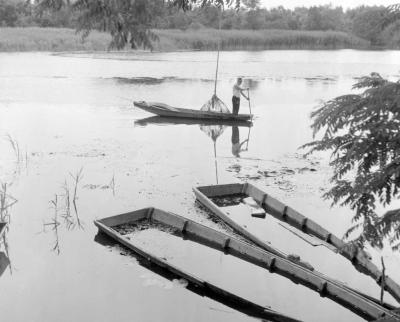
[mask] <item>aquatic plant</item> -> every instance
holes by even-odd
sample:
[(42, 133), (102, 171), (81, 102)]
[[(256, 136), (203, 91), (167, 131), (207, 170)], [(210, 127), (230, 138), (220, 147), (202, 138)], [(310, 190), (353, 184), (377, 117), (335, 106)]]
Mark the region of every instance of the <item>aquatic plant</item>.
[(50, 200), (50, 204), (52, 209), (54, 210), (52, 220), (49, 222), (43, 223), (43, 231), (44, 229), (44, 232), (46, 227), (50, 226), (53, 232), (54, 232), (55, 240), (52, 250), (56, 252), (59, 256), (60, 252), (60, 247), (58, 231), (58, 226), (61, 224), (58, 220), (58, 196), (56, 193), (54, 199)]
[(10, 223), (11, 219), (11, 216), (9, 211), (10, 209), (18, 200), (9, 194), (7, 191), (8, 184), (6, 183), (1, 183), (0, 188), (0, 221)]
[(14, 175), (20, 173), (22, 164), (25, 163), (25, 167), (27, 170), (28, 166), (28, 153), (26, 148), (25, 153), (21, 152), (20, 146), (17, 140), (14, 138), (8, 133), (5, 136), (5, 138), (9, 143), (13, 151), (15, 158), (15, 165), (16, 167), (14, 171)]
[(79, 217), (76, 201), (77, 199), (77, 191), (79, 183), (82, 180), (83, 176), (83, 168), (79, 169), (74, 175), (70, 173), (70, 175), (73, 179), (74, 180), (73, 199), (73, 205), (76, 218), (77, 224), (79, 228), (83, 228), (83, 225)]
[(344, 206), (348, 206), (354, 211), (353, 224), (344, 235), (347, 239), (354, 233), (361, 230), (360, 235), (353, 241), (362, 246), (367, 241), (373, 246), (382, 248), (384, 244), (384, 239), (388, 239), (393, 249), (400, 249), (400, 208), (388, 211), (382, 215), (378, 214), (376, 209), (378, 204), (388, 207), (400, 194), (400, 81), (394, 82), (385, 79), (375, 72), (369, 76), (360, 78), (352, 89), (365, 90), (359, 94), (352, 94), (340, 96), (322, 104), (317, 110), (312, 113), (314, 136), (322, 131), (322, 138), (302, 146), (310, 149), (308, 153), (320, 151), (328, 151), (332, 152), (330, 164), (333, 168), (332, 188), (323, 196), (332, 200), (333, 205), (338, 204)]
[(18, 142), (9, 134), (6, 134), (6, 138), (10, 144), (13, 150), (18, 163), (20, 162), (21, 158), (21, 154)]
[(113, 174), (112, 178), (109, 184), (110, 188), (111, 187), (113, 194), (114, 197), (115, 195), (115, 174)]

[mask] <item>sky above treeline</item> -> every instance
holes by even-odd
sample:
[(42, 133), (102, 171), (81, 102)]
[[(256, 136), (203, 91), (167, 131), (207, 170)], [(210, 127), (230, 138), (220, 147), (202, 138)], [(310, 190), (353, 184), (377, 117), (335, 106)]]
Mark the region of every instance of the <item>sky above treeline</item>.
[(326, 5), (330, 4), (335, 7), (337, 6), (341, 6), (345, 9), (352, 8), (363, 5), (373, 6), (374, 5), (379, 5), (388, 6), (393, 4), (400, 3), (400, 0), (338, 0), (334, 1), (324, 0), (261, 0), (261, 4), (263, 7), (270, 8), (275, 7), (282, 6), (289, 9), (292, 9), (296, 7), (301, 7), (305, 6), (308, 7), (313, 6)]

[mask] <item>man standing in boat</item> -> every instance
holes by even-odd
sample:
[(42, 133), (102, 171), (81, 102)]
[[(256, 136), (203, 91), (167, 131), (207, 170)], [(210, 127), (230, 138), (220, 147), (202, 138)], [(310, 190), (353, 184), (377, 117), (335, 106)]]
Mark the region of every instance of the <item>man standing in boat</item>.
[(238, 77), (236, 82), (233, 87), (232, 106), (232, 113), (235, 115), (237, 115), (239, 111), (240, 105), (240, 95), (241, 95), (248, 100), (250, 99), (245, 95), (243, 91), (247, 89), (241, 87), (242, 82), (242, 78), (240, 77)]

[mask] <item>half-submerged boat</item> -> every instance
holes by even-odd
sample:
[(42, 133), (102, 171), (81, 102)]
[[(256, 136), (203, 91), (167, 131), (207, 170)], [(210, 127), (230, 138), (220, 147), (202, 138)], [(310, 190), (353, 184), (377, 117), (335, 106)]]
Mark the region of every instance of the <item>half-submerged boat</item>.
[[(337, 284), (332, 281), (286, 259), (264, 250), (249, 243), (177, 215), (154, 208), (147, 208), (140, 210), (95, 221), (95, 224), (100, 230), (147, 260), (180, 276), (189, 283), (201, 289), (235, 301), (239, 307), (246, 307), (254, 310), (252, 316), (273, 321), (297, 321), (292, 318), (267, 308), (262, 308), (258, 305), (235, 295), (217, 286), (188, 273), (171, 263), (168, 258), (155, 254), (141, 245), (156, 244), (158, 239), (151, 235), (150, 241), (141, 242), (139, 237), (137, 241), (134, 234), (126, 236), (125, 232), (134, 231), (140, 232), (147, 229), (151, 226), (161, 230), (165, 233), (181, 237), (186, 241), (188, 240), (222, 252), (266, 270), (279, 275), (319, 293), (319, 295), (330, 299), (369, 321), (381, 318), (383, 316), (394, 319), (393, 321), (400, 321), (399, 315), (393, 311), (393, 307), (387, 307), (358, 293)], [(200, 256), (200, 252), (195, 252), (195, 258), (201, 257), (203, 264), (206, 259)], [(179, 251), (175, 247), (172, 251)], [(166, 245), (161, 241), (162, 247)], [(214, 271), (218, 270), (216, 265)]]
[(248, 114), (239, 114), (235, 115), (230, 113), (217, 112), (209, 111), (203, 111), (191, 109), (178, 108), (167, 105), (167, 104), (155, 102), (135, 101), (133, 105), (146, 111), (160, 116), (167, 117), (183, 118), (205, 120), (210, 120), (243, 121), (249, 121), (252, 119), (252, 115)]
[[(382, 272), (378, 268), (370, 259), (367, 253), (356, 247), (348, 247), (345, 242), (324, 228), (314, 221), (281, 202), (255, 186), (249, 183), (230, 184), (216, 185), (197, 187), (193, 189), (197, 200), (212, 213), (236, 231), (258, 246), (266, 250), (271, 251), (272, 245), (266, 241), (273, 237), (266, 234), (272, 234), (280, 229), (271, 229), (267, 232), (268, 225), (272, 222), (266, 222), (267, 227), (263, 227), (261, 219), (254, 218), (252, 223), (248, 219), (244, 225), (241, 221), (244, 216), (244, 208), (237, 213), (232, 213), (229, 209), (229, 200), (236, 200), (236, 205), (242, 204), (243, 200), (250, 197), (256, 202), (257, 206), (262, 208), (266, 214), (271, 215), (281, 223), (283, 229), (290, 230), (290, 232), (314, 246), (323, 246), (343, 256), (350, 261), (357, 270), (375, 279), (378, 285), (386, 290), (400, 303), (400, 286), (392, 279), (386, 275), (384, 279), (384, 285), (382, 285)], [(272, 244), (276, 247), (276, 242), (289, 247), (298, 246), (299, 242), (297, 241), (289, 245), (283, 236), (276, 236)], [(333, 262), (327, 262), (323, 256), (325, 266), (336, 265), (340, 257)], [(280, 255), (278, 250), (275, 254)], [(280, 233), (284, 232), (281, 228)], [(250, 211), (249, 217), (252, 216)]]
[(172, 232), (171, 228), (176, 232), (179, 230), (184, 236), (198, 237), (213, 240), (214, 244), (217, 240), (216, 231), (197, 224), (184, 218), (158, 209), (148, 208), (139, 210), (94, 221), (100, 232), (104, 233), (116, 241), (133, 251), (143, 261), (147, 261), (154, 271), (154, 265), (166, 275), (168, 273), (185, 280), (188, 284), (186, 288), (202, 296), (206, 296), (229, 307), (256, 318), (270, 321), (285, 322), (300, 322), (300, 320), (295, 319), (240, 297), (196, 276), (168, 262), (166, 258), (157, 255), (142, 247), (139, 241), (135, 241), (135, 238), (130, 237), (121, 232), (121, 227), (126, 231), (128, 226), (135, 227), (145, 227), (150, 228), (149, 223), (151, 223), (157, 228), (161, 229), (166, 227), (165, 231)]

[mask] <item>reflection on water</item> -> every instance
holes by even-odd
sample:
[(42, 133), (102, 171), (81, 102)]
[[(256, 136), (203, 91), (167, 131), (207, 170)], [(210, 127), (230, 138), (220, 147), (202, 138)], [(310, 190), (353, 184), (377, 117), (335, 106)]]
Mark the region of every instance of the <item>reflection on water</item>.
[[(236, 157), (240, 158), (240, 153), (246, 151), (248, 151), (248, 147), (250, 136), (250, 128), (249, 127), (248, 138), (244, 140), (241, 143), (240, 138), (239, 126), (232, 126), (232, 136), (231, 140), (232, 144), (232, 154)], [(246, 144), (246, 148), (242, 148), (243, 144)]]
[[(253, 123), (248, 121), (240, 122), (228, 120), (199, 120), (187, 118), (180, 118), (168, 117), (154, 116), (151, 117), (135, 120), (135, 125), (144, 126), (153, 124), (158, 125), (199, 125), (201, 131), (205, 133), (209, 137), (210, 137), (213, 143), (213, 148), (216, 183), (219, 184), (218, 173), (217, 139), (225, 132), (226, 128), (231, 127), (232, 131), (231, 144), (232, 142), (232, 152), (233, 156), (240, 158), (240, 152), (248, 151), (248, 147), (251, 130)], [(246, 140), (240, 141), (240, 127), (248, 128), (248, 135)], [(242, 147), (246, 144), (245, 148)]]

